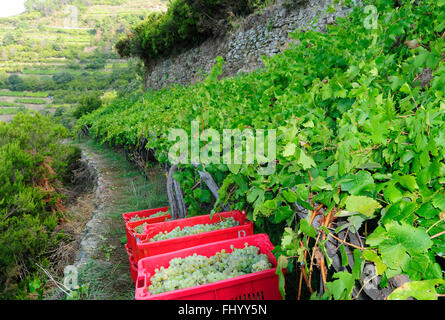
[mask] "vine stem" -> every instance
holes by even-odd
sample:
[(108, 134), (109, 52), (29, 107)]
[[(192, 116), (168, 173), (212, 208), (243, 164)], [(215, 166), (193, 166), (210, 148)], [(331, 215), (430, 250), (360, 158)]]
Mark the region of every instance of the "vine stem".
[(379, 274), (375, 274), (374, 276), (364, 282), (362, 287), (361, 288), (358, 292), (356, 296), (352, 299), (354, 300), (358, 298), (361, 292), (367, 284), (377, 277), (378, 275)]
[(301, 296), (302, 282), (303, 276), (303, 274), (300, 269), (300, 276), (298, 288), (298, 293), (297, 300), (300, 300)]
[(426, 232), (428, 233), (430, 230), (440, 223), (444, 221), (442, 220), (438, 220), (438, 221), (433, 224), (433, 225), (428, 228)]
[[(315, 245), (313, 247), (312, 253), (310, 257), (309, 280), (308, 278), (310, 284), (311, 280), (313, 266), (313, 259), (315, 251), (315, 247), (316, 248), (320, 238), (321, 234), (321, 232), (319, 232), (317, 237)], [(310, 225), (312, 225), (313, 221), (315, 218), (319, 213), (319, 211), (323, 206), (321, 203), (312, 214), (310, 222)], [(305, 251), (306, 254), (307, 250), (307, 248)]]
[[(312, 295), (313, 291), (313, 290), (306, 274), (306, 272), (303, 264), (302, 266), (301, 264), (300, 268), (300, 272), (302, 272), (303, 276), (304, 279), (309, 290)], [(303, 254), (303, 260), (306, 261), (307, 253), (308, 252), (306, 248)], [(304, 249), (305, 247), (302, 241), (300, 239), (300, 247), (301, 245)]]
[(365, 251), (365, 248), (352, 244), (341, 239), (337, 237), (331, 233), (330, 232), (329, 236), (333, 237), (333, 238), (342, 243), (347, 245), (358, 249), (363, 251), (364, 249)]
[[(309, 278), (309, 283), (311, 280), (312, 272), (314, 261), (314, 257), (321, 235), (323, 235), (323, 239), (325, 239), (325, 235), (324, 231), (320, 231), (317, 236), (317, 238), (313, 248), (310, 261)], [(324, 285), (326, 291), (326, 285), (325, 287), (327, 275), (326, 267), (324, 259), (323, 260), (320, 266), (320, 270), (322, 274), (323, 285)], [(329, 212), (324, 222), (324, 226), (327, 227), (330, 225), (331, 216), (334, 211), (335, 207), (333, 207)], [(316, 210), (314, 213), (320, 210), (322, 205), (320, 205)], [(312, 226), (312, 221), (315, 216), (315, 213), (311, 219), (311, 224)]]
[(445, 234), (445, 230), (441, 232), (430, 237), (431, 240)]

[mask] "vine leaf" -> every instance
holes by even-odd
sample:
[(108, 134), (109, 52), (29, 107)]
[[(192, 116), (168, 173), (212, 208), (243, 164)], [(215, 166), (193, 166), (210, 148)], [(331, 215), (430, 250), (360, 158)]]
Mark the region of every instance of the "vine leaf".
[(433, 199), (432, 202), (434, 206), (442, 211), (445, 211), (445, 195), (441, 194), (437, 194)]
[(310, 237), (315, 238), (317, 234), (317, 233), (314, 227), (309, 224), (309, 222), (303, 219), (300, 222), (300, 231), (309, 236)]
[(367, 260), (368, 261), (374, 262), (376, 269), (378, 275), (382, 275), (383, 273), (387, 268), (387, 267), (383, 262), (381, 258), (379, 257), (375, 251), (367, 249), (368, 250), (363, 251), (363, 258)]
[(303, 169), (305, 169), (306, 170), (316, 166), (316, 165), (313, 159), (309, 156), (307, 156), (303, 150), (300, 150), (300, 154), (299, 158), (298, 163), (302, 165)]
[(375, 189), (375, 185), (374, 180), (369, 172), (365, 171), (360, 171), (354, 175), (348, 175), (341, 180), (340, 186), (342, 191), (348, 191), (352, 195), (359, 195), (361, 192)]
[(285, 146), (283, 153), (284, 158), (285, 157), (289, 157), (294, 155), (296, 150), (296, 145), (294, 143), (290, 142)]
[(333, 296), (334, 300), (339, 300), (350, 299), (355, 284), (355, 280), (354, 276), (350, 273), (342, 271), (334, 274), (333, 278), (338, 280), (331, 282), (327, 282), (326, 285), (327, 289), (326, 294), (328, 296)]
[(234, 174), (238, 174), (241, 169), (241, 165), (239, 164), (227, 164), (227, 166), (230, 172)]
[(437, 293), (435, 287), (438, 284), (444, 284), (445, 280), (441, 279), (433, 279), (431, 280), (417, 281), (407, 282), (395, 290), (388, 296), (387, 300), (405, 300), (412, 297), (418, 300), (437, 300), (438, 298)]
[(381, 207), (381, 205), (375, 200), (371, 198), (364, 196), (349, 196), (346, 200), (345, 204), (346, 206), (346, 210), (349, 212), (357, 212), (364, 215), (369, 218), (372, 217), (373, 214), (375, 210)]
[(283, 300), (285, 299), (285, 279), (283, 271), (283, 269), (286, 269), (288, 265), (288, 258), (285, 256), (281, 255), (277, 260), (276, 274), (278, 275), (279, 281), (279, 290), (282, 296)]

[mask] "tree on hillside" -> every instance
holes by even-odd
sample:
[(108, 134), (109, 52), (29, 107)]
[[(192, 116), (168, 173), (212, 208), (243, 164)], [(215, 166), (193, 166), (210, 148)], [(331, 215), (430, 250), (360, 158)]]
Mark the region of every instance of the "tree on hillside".
[(67, 72), (63, 71), (65, 72), (60, 72), (56, 74), (53, 75), (53, 80), (58, 84), (65, 84), (70, 82), (75, 79), (74, 78), (74, 77), (71, 73)]
[(73, 114), (76, 118), (80, 118), (82, 115), (87, 114), (101, 107), (102, 105), (102, 101), (97, 93), (92, 93), (86, 95), (81, 98), (79, 106), (76, 109)]
[(7, 78), (6, 83), (9, 89), (13, 91), (24, 91), (25, 89), (25, 85), (23, 79), (17, 75), (12, 75)]

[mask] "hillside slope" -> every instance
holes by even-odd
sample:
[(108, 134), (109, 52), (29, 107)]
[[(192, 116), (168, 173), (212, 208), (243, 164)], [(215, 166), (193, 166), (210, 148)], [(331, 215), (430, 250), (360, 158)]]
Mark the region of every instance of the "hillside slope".
[[(224, 60), (219, 57), (212, 71), (204, 81), (188, 86), (176, 86), (139, 95), (124, 96), (80, 119), (77, 126), (99, 141), (129, 149), (152, 149), (160, 162), (172, 165), (179, 161), (179, 151), (183, 158), (174, 178), (180, 182), (189, 214), (204, 214), (210, 204), (216, 213), (226, 204), (233, 209), (245, 210), (259, 232), (267, 232), (276, 247), (276, 253), (283, 266), (288, 266), (286, 293), (283, 279), (280, 290), (295, 298), (328, 299), (405, 299), (411, 297), (422, 299), (437, 299), (445, 293), (444, 269), (445, 153), (444, 125), (445, 121), (445, 4), (444, 0), (405, 1), (378, 0), (364, 2), (345, 18), (338, 18), (324, 33), (297, 30), (294, 34), (296, 44), (274, 57), (264, 59), (265, 69), (220, 80)], [(255, 146), (268, 144), (276, 147), (276, 154), (262, 154), (252, 162), (233, 163), (221, 157), (223, 150), (234, 151), (234, 145), (223, 142), (229, 128), (244, 131), (244, 137), (253, 137), (263, 131), (265, 137)], [(189, 146), (205, 153), (202, 167), (213, 176), (220, 187), (218, 201), (211, 200), (211, 192), (204, 186), (198, 187), (201, 177), (191, 162), (203, 157), (203, 153), (190, 155)], [(409, 279), (413, 282), (391, 292), (400, 277)], [(272, 173), (262, 174), (265, 165), (274, 169)], [(241, 160), (253, 155), (243, 149)], [(184, 138), (179, 143), (168, 135)]]
[(114, 43), (133, 25), (145, 17), (149, 12), (166, 10), (166, 5), (162, 0), (140, 1), (121, 0), (107, 1), (83, 1), (79, 0), (65, 1), (49, 1), (43, 2), (30, 0), (26, 2), (27, 11), (23, 14), (8, 18), (0, 18), (0, 119), (7, 120), (20, 110), (28, 109), (36, 112), (53, 113), (59, 108), (64, 108), (78, 103), (84, 95), (99, 95), (108, 90), (124, 90), (132, 82), (136, 88), (141, 80), (134, 76), (138, 68), (137, 62), (121, 60), (114, 50)]

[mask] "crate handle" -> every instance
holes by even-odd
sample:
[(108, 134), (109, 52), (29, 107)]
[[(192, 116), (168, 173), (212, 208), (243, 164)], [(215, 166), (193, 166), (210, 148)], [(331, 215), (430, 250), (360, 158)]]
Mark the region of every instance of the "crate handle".
[[(148, 280), (151, 274), (149, 273), (148, 273), (141, 277), (138, 277), (137, 284), (137, 288), (141, 289), (142, 288), (147, 288), (147, 286)], [(142, 283), (142, 287), (141, 285), (141, 281), (143, 281)]]
[(238, 233), (238, 238), (246, 237), (247, 235), (245, 230), (239, 230)]

